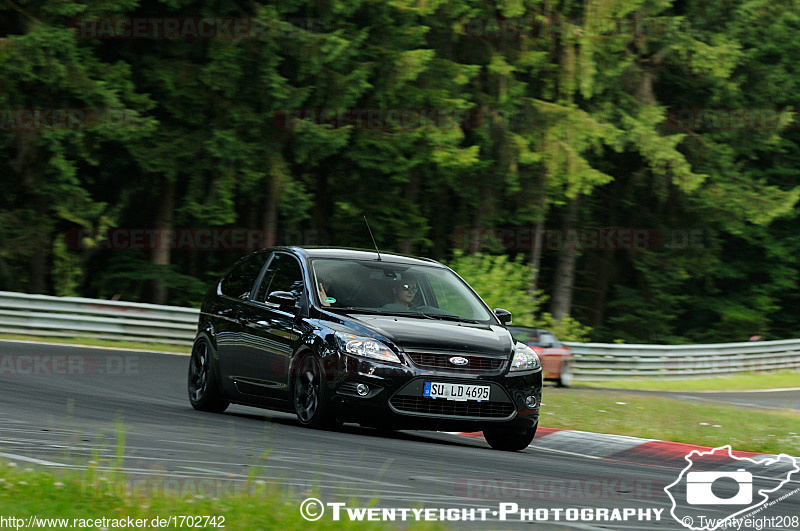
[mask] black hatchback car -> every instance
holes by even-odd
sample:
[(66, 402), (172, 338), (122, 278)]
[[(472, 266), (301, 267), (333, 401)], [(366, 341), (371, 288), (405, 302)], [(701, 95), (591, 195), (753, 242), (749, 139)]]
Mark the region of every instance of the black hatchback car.
[(293, 412), (303, 426), (332, 428), (344, 422), (391, 429), (424, 429), (450, 431), (483, 431), (486, 441), (495, 449), (519, 450), (529, 446), (537, 429), (542, 383), (541, 361), (531, 348), (514, 340), (505, 326), (511, 319), (510, 313), (501, 309), (490, 310), (463, 279), (446, 266), (431, 260), (359, 250), (279, 247), (254, 253), (240, 260), (210, 291), (203, 303), (189, 367), (188, 388), (191, 405), (197, 410), (222, 412), (232, 403)]

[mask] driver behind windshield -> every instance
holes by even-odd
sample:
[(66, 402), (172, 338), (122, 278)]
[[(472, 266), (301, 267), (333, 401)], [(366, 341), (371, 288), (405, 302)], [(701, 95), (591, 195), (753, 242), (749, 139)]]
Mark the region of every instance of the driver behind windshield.
[(393, 302), (384, 305), (381, 309), (388, 310), (407, 310), (412, 308), (414, 299), (418, 291), (418, 286), (416, 280), (410, 279), (403, 283), (392, 287), (393, 298)]
[(320, 301), (323, 306), (327, 307), (331, 306), (331, 304), (336, 302), (336, 299), (329, 295), (332, 283), (330, 279), (326, 276), (319, 276), (318, 279), (318, 293)]

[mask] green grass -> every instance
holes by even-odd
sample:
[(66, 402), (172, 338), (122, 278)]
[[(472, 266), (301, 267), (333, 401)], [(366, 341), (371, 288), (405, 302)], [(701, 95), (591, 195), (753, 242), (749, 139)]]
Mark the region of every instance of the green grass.
[[(320, 529), (394, 529), (392, 522), (351, 522), (344, 513), (340, 521), (333, 521), (330, 516), (331, 509), (327, 508), (321, 519), (315, 522), (308, 522), (300, 516), (300, 502), (311, 495), (323, 501), (345, 502), (349, 508), (369, 507), (375, 504), (356, 500), (327, 500), (322, 495), (291, 493), (280, 490), (277, 485), (257, 480), (248, 481), (245, 488), (237, 489), (230, 494), (211, 498), (196, 493), (204, 490), (185, 489), (181, 492), (166, 493), (158, 489), (139, 490), (119, 472), (111, 474), (91, 468), (84, 472), (72, 471), (53, 472), (21, 467), (9, 462), (0, 462), (0, 516), (26, 519), (31, 516), (42, 518), (67, 518), (71, 527), (74, 519), (120, 519), (129, 517), (136, 519), (168, 518), (172, 516), (202, 516), (217, 517), (217, 524), (224, 516), (224, 529), (236, 530), (257, 529), (305, 530), (309, 528)], [(410, 523), (410, 529), (444, 529), (443, 526), (430, 523)], [(194, 528), (215, 529), (211, 526)], [(166, 528), (180, 528), (173, 524)], [(183, 530), (188, 527), (184, 521)]]
[(649, 379), (639, 379), (634, 377), (629, 379), (598, 382), (575, 382), (575, 387), (607, 388), (614, 389), (680, 391), (696, 391), (707, 390), (711, 391), (773, 389), (782, 388), (800, 387), (800, 372), (794, 371), (779, 371), (770, 373), (746, 373), (703, 379), (681, 380)]
[(792, 411), (773, 411), (751, 410), (732, 406), (700, 404), (646, 395), (605, 390), (545, 388), (543, 396), (541, 426), (624, 435), (717, 447), (728, 443), (736, 450), (770, 453), (786, 453), (800, 457), (800, 413)]
[(190, 354), (191, 347), (185, 346), (157, 343), (100, 339), (88, 337), (50, 337), (15, 334), (0, 334), (0, 339), (11, 340), (18, 340), (75, 345), (82, 345), (113, 348), (133, 349), (153, 351)]

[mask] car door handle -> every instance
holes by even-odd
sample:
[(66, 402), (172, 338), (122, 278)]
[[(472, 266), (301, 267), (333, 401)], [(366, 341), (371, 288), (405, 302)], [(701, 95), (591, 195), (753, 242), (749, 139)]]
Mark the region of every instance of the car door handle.
[(235, 316), (235, 320), (241, 324), (246, 324), (250, 323), (254, 321), (245, 310), (240, 309), (236, 312)]

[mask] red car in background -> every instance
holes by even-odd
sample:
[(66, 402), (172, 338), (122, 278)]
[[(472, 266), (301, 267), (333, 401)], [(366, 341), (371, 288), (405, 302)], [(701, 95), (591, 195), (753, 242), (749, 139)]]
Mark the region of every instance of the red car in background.
[(573, 380), (573, 354), (570, 348), (564, 345), (548, 330), (536, 328), (508, 326), (508, 330), (516, 340), (526, 344), (532, 348), (540, 358), (543, 366), (543, 375), (545, 380), (555, 381), (559, 387), (569, 387)]

